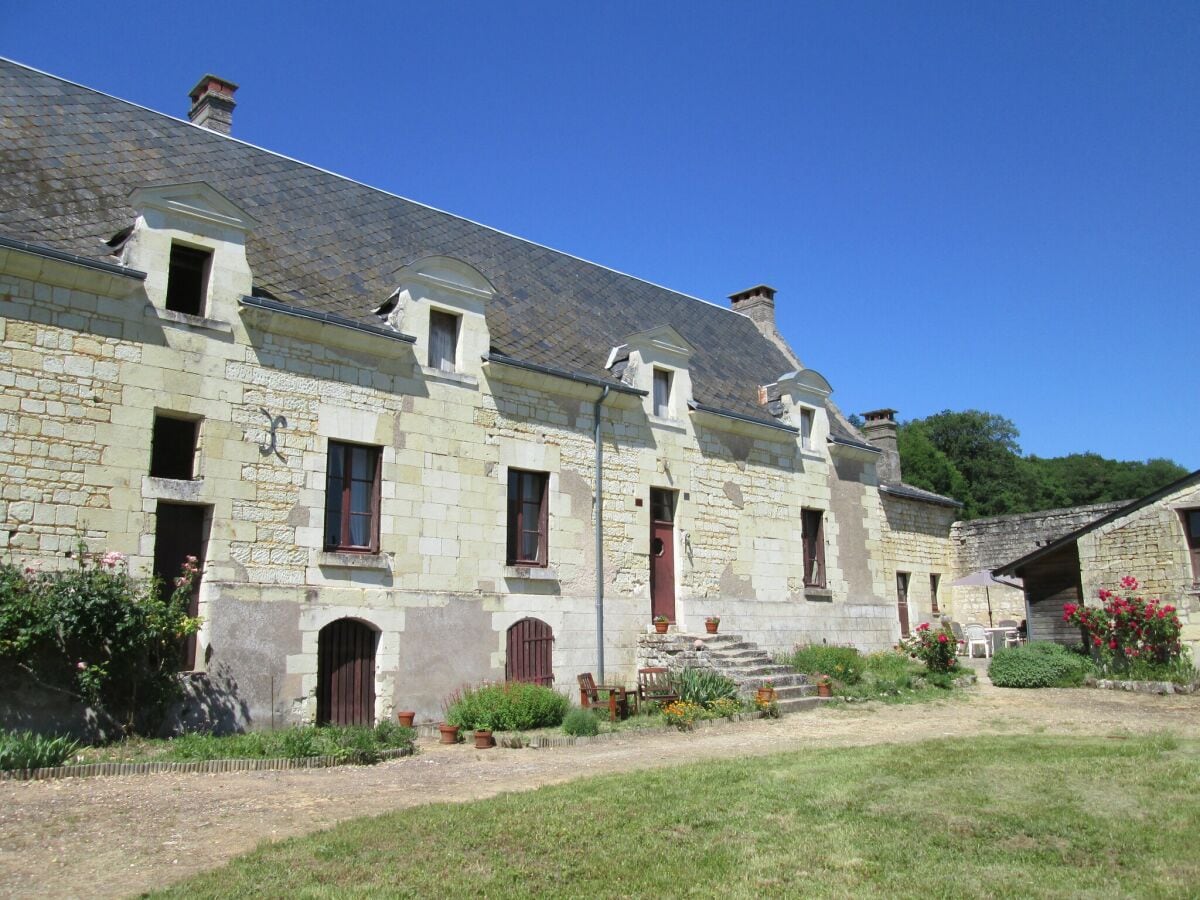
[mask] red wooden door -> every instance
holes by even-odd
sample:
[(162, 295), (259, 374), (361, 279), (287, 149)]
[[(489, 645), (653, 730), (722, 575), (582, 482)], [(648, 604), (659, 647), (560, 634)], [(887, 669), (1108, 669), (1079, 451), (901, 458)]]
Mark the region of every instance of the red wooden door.
[(909, 573), (897, 573), (897, 603), (901, 634), (902, 637), (907, 637), (910, 633), (908, 606)]
[(675, 622), (675, 601), (673, 520), (675, 495), (674, 491), (651, 489), (650, 586), (653, 617), (664, 616), (671, 622)]
[(374, 725), (374, 693), (376, 633), (366, 624), (349, 619), (340, 619), (322, 628), (318, 637), (318, 693), (317, 725)]
[(546, 623), (534, 618), (525, 618), (513, 624), (507, 631), (506, 681), (520, 681), (549, 686), (553, 684), (552, 652), (554, 639), (551, 627)]

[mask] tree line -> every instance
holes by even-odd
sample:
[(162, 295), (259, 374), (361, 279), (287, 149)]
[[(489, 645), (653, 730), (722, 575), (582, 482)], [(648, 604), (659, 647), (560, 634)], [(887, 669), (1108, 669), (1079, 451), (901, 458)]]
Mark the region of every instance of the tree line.
[(1171, 460), (1160, 458), (1143, 462), (1111, 460), (1092, 452), (1049, 458), (1022, 454), (1018, 441), (1019, 431), (1011, 420), (997, 414), (974, 410), (959, 412), (947, 410), (927, 417), (904, 422), (898, 428), (898, 442), (904, 482), (963, 501), (963, 518), (1020, 513), (1112, 501), (1137, 499), (1187, 475), (1189, 471)]

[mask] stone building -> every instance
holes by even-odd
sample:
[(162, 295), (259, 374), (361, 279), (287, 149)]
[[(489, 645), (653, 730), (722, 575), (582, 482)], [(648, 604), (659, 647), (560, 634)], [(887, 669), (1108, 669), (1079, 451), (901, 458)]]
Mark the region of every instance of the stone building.
[(908, 573), (908, 617), (927, 617), (931, 580), (946, 573), (953, 502), (879, 478), (880, 450), (852, 427), (833, 404), (830, 381), (802, 364), (774, 327), (775, 291), (763, 284), (733, 295), (727, 307), (692, 298), (245, 144), (231, 136), (235, 85), (208, 75), (194, 89), (188, 123), (3, 60), (0, 66), (0, 544), (11, 558), (46, 566), (66, 565), (76, 546), (128, 554), (133, 572), (171, 577), (188, 553), (204, 562), (195, 607), (204, 624), (185, 661), (196, 720), (235, 728), (298, 720), (365, 721), (404, 706), (436, 719), (445, 695), (464, 682), (511, 677), (569, 686), (581, 670), (632, 676), (637, 638), (658, 614), (691, 631), (709, 614), (770, 652), (807, 640), (886, 648), (901, 634), (896, 579)]
[[(955, 522), (950, 530), (953, 557), (955, 561), (955, 578), (991, 570), (1040, 548), (1124, 505), (1122, 501), (1020, 514), (1012, 514)], [(1019, 621), (1027, 618), (1023, 591), (1019, 583), (996, 581), (988, 586), (957, 586), (953, 588), (954, 617), (959, 621), (986, 624), (1007, 620)]]
[(1063, 603), (1096, 603), (1100, 588), (1118, 589), (1122, 576), (1131, 575), (1139, 579), (1143, 596), (1153, 596), (1177, 606), (1183, 626), (1183, 641), (1200, 652), (1200, 469), (1170, 485), (1118, 508), (1015, 560), (998, 567), (997, 573), (1022, 577), (1030, 615), (1030, 636), (1039, 639), (1078, 643), (1078, 630), (1062, 621)]

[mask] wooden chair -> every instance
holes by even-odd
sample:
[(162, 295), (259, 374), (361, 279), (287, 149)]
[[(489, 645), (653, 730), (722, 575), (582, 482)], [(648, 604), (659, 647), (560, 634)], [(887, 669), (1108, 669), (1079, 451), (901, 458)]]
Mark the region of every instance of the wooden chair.
[(646, 667), (638, 670), (638, 679), (637, 696), (640, 703), (654, 702), (666, 705), (678, 699), (670, 678), (670, 670), (664, 667)]
[(611, 721), (627, 718), (629, 713), (628, 706), (629, 696), (624, 687), (608, 685), (596, 685), (593, 674), (589, 672), (577, 676), (580, 692), (580, 706), (584, 709), (602, 708), (608, 710)]

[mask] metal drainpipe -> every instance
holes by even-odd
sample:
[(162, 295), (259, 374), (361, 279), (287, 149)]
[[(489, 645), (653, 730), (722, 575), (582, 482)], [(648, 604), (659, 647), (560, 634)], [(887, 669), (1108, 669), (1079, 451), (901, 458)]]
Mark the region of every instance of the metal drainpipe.
[(609, 386), (605, 386), (601, 394), (594, 403), (595, 484), (595, 559), (596, 577), (595, 600), (597, 645), (598, 659), (597, 667), (599, 680), (603, 685), (605, 677), (604, 656), (604, 605), (602, 513), (603, 484), (602, 477), (603, 451), (601, 431), (601, 407), (610, 392)]

